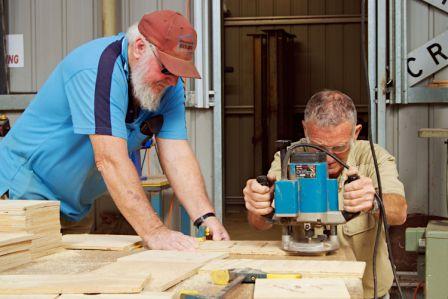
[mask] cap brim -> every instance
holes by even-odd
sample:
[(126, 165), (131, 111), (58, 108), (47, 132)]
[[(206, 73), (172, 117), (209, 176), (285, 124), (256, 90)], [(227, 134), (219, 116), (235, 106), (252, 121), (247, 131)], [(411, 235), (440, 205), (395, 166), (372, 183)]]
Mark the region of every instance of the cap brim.
[(165, 67), (173, 74), (181, 77), (202, 79), (194, 64), (192, 60), (189, 61), (178, 58), (158, 50), (157, 52), (160, 60)]

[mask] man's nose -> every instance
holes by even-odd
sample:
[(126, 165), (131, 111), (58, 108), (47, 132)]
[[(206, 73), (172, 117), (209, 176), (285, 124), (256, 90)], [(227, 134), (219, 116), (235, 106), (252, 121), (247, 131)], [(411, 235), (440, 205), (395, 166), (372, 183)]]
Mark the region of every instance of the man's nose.
[(329, 155), (327, 155), (326, 158), (327, 163), (329, 164), (334, 162), (336, 160), (334, 159)]

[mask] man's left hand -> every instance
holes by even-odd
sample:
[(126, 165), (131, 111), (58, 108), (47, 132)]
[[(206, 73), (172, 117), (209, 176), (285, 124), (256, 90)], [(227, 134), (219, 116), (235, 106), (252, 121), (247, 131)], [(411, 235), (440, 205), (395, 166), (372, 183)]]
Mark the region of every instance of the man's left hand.
[(351, 167), (343, 179), (346, 179), (346, 176), (357, 174), (361, 177), (359, 179), (345, 185), (344, 186), (344, 210), (350, 212), (358, 212), (362, 211), (366, 212), (370, 211), (373, 207), (373, 203), (374, 199), (375, 191), (372, 180), (367, 177), (359, 175), (357, 169)]
[(202, 225), (209, 228), (212, 235), (214, 241), (229, 240), (230, 240), (230, 238), (226, 230), (219, 220), (215, 217), (210, 217), (205, 219)]

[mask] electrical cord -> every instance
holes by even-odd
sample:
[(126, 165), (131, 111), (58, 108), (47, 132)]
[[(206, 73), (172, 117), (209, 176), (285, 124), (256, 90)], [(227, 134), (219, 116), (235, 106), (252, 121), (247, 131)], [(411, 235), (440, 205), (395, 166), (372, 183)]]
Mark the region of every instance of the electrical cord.
[[(374, 290), (374, 299), (378, 298), (377, 289), (377, 275), (376, 262), (378, 247), (382, 226), (384, 225), (385, 234), (389, 258), (395, 281), (401, 298), (405, 298), (403, 294), (397, 277), (396, 270), (392, 253), (390, 238), (388, 229), (389, 227), (387, 221), (385, 210), (382, 198), (382, 188), (380, 174), (372, 137), (372, 125), (369, 123), (368, 137), (376, 174), (379, 193), (375, 193), (375, 200), (377, 201), (379, 208), (379, 216), (374, 246), (373, 259), (373, 268)], [(361, 50), (363, 70), (364, 70), (367, 96), (370, 100), (370, 87), (368, 70), (367, 65), (367, 52), (365, 48), (366, 42), (366, 32), (365, 27), (366, 15), (365, 13), (366, 1), (362, 0), (361, 7)], [(368, 110), (369, 120), (372, 113), (371, 101), (369, 101)]]

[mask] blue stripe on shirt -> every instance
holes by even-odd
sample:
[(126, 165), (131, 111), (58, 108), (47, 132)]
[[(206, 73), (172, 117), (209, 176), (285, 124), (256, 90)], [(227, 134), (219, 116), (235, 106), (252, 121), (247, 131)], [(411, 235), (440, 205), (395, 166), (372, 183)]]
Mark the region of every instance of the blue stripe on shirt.
[(95, 89), (94, 107), (95, 121), (95, 133), (97, 134), (112, 135), (110, 107), (110, 96), (112, 76), (116, 59), (121, 54), (122, 40), (120, 39), (107, 46), (101, 55), (98, 66), (98, 68)]

